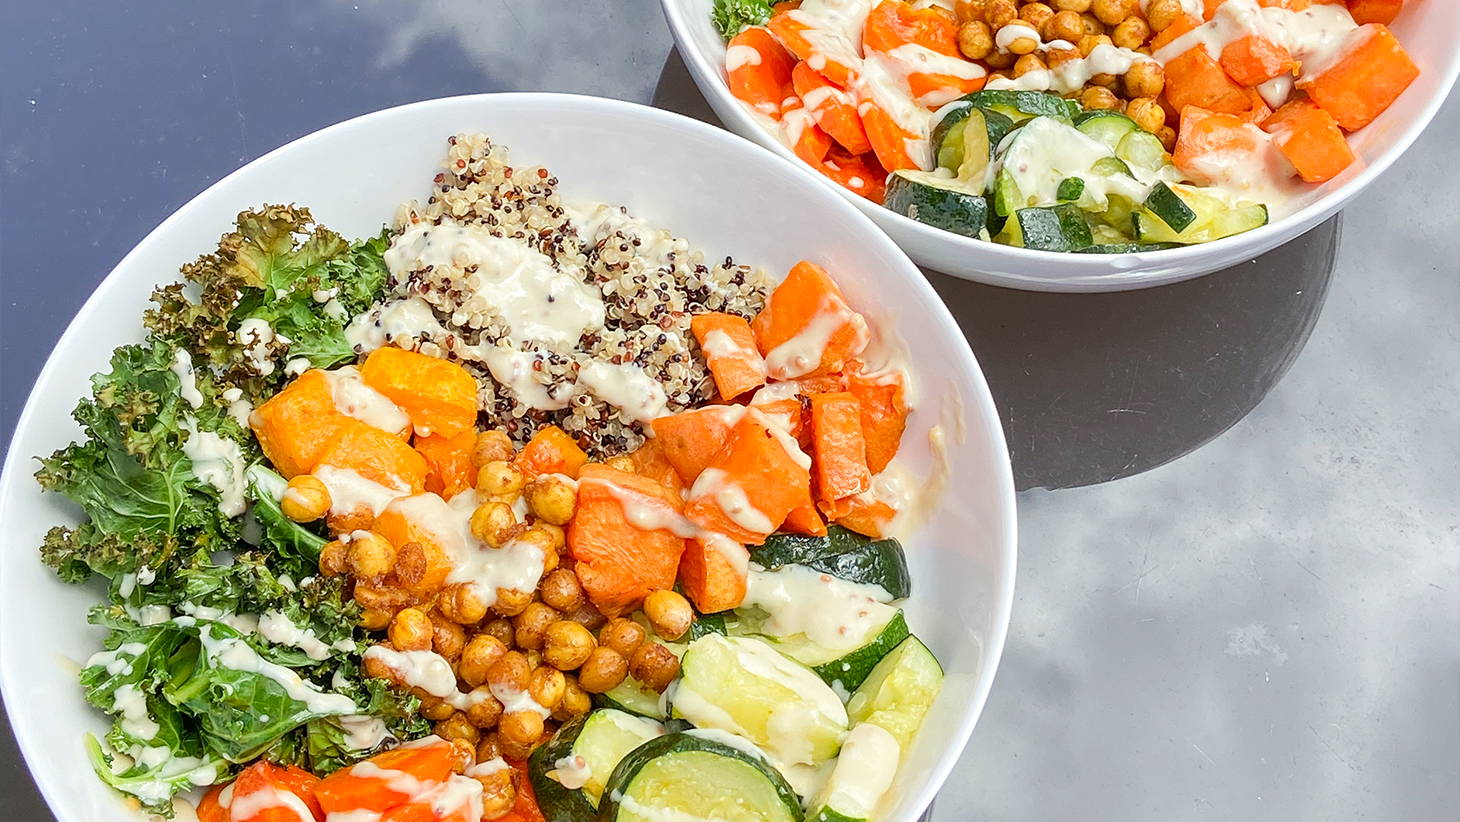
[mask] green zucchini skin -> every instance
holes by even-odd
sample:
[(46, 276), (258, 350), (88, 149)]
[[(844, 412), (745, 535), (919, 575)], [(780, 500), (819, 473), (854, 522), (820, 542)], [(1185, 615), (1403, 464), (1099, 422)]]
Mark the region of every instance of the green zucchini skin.
[(1104, 254), (1132, 253), (1181, 247), (1179, 243), (1127, 243), (1097, 244), (1074, 250), (1078, 253)]
[(790, 564), (801, 564), (846, 581), (881, 585), (894, 599), (903, 599), (911, 595), (911, 579), (904, 550), (896, 539), (890, 538), (875, 540), (837, 525), (830, 525), (826, 537), (785, 534), (771, 535), (764, 544), (751, 550), (751, 562), (771, 571)]
[(1083, 211), (1073, 204), (1065, 203), (1056, 206), (1019, 209), (1014, 215), (1019, 224), (1024, 248), (1054, 251), (1073, 251), (1093, 244), (1092, 235)]
[(829, 807), (824, 807), (818, 811), (816, 815), (809, 820), (809, 822), (867, 822), (867, 820), (858, 820), (847, 816)]
[(650, 740), (626, 755), (618, 764), (609, 778), (597, 816), (598, 822), (615, 822), (622, 796), (631, 789), (633, 780), (648, 763), (657, 758), (684, 752), (703, 752), (745, 763), (756, 769), (771, 784), (792, 822), (803, 822), (804, 814), (798, 797), (784, 777), (765, 760), (740, 749), (686, 732), (676, 732)]
[(931, 226), (968, 237), (977, 237), (987, 224), (987, 204), (981, 193), (973, 193), (950, 187), (937, 186), (916, 178), (905, 172), (899, 171), (889, 175), (883, 205), (890, 210)]
[(1048, 116), (1070, 125), (1082, 109), (1078, 103), (1048, 93), (1024, 90), (980, 90), (959, 98), (972, 103), (975, 107), (996, 111), (1018, 122), (1037, 116)]
[(840, 658), (811, 668), (829, 685), (835, 688), (838, 684), (847, 694), (855, 691), (866, 679), (881, 660), (911, 635), (900, 609), (873, 642), (859, 648)]
[(692, 641), (708, 634), (713, 633), (724, 635), (728, 633), (725, 617), (721, 614), (697, 614), (692, 623), (686, 637), (687, 641)]
[(1185, 231), (1197, 218), (1197, 214), (1164, 182), (1159, 182), (1153, 188), (1144, 203), (1144, 207), (1177, 233)]
[(597, 812), (591, 805), (581, 790), (569, 790), (546, 773), (555, 768), (555, 763), (572, 753), (573, 746), (592, 712), (574, 718), (563, 724), (548, 742), (538, 747), (530, 756), (528, 762), (528, 774), (540, 809), (547, 822), (593, 822), (597, 817)]

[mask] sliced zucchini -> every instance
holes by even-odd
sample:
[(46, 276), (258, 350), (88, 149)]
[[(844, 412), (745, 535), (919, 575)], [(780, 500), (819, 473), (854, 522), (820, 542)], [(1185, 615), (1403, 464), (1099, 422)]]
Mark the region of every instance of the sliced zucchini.
[(1079, 200), (1085, 190), (1085, 181), (1079, 177), (1068, 177), (1061, 181), (1057, 189), (1057, 198), (1061, 201), (1071, 202)]
[(1026, 248), (1051, 251), (1073, 251), (1093, 244), (1091, 232), (1083, 211), (1073, 204), (1064, 203), (1056, 206), (1019, 209), (1010, 225), (1018, 224), (1017, 235), (1010, 231), (1011, 236), (1017, 236), (1020, 242), (1016, 243)]
[(695, 820), (726, 822), (801, 822), (804, 816), (795, 792), (779, 772), (755, 752), (684, 731), (649, 740), (623, 757), (611, 774), (598, 818), (604, 822), (691, 822)]
[(889, 175), (883, 205), (888, 209), (943, 230), (969, 237), (977, 237), (987, 224), (987, 204), (980, 191), (976, 191), (959, 180), (940, 175), (936, 172), (900, 170)]
[(685, 639), (691, 641), (705, 635), (712, 633), (723, 635), (727, 634), (727, 623), (723, 613), (717, 614), (696, 614)]
[(808, 817), (815, 822), (859, 822), (871, 818), (880, 799), (890, 786), (901, 757), (900, 745), (892, 734), (876, 724), (864, 723), (851, 730), (825, 784), (811, 802)]
[(908, 597), (911, 593), (911, 581), (903, 548), (896, 539), (886, 538), (875, 540), (838, 525), (830, 525), (826, 536), (819, 537), (800, 535), (777, 534), (768, 537), (763, 545), (751, 547), (750, 561), (766, 569), (773, 570), (792, 564), (804, 565), (850, 582), (879, 585), (895, 600)]
[(1080, 112), (1079, 104), (1053, 94), (1024, 90), (982, 90), (966, 95), (961, 99), (967, 101), (977, 108), (995, 111), (1008, 117), (1017, 124), (1036, 116), (1049, 116), (1069, 125)]
[(1001, 168), (996, 176), (993, 194), (996, 214), (1001, 217), (1011, 217), (1018, 209), (1026, 207), (1027, 203), (1012, 175), (1007, 169)]
[(661, 695), (639, 683), (631, 677), (626, 677), (622, 683), (609, 691), (592, 695), (592, 702), (596, 707), (620, 710), (638, 716), (663, 721), (667, 716), (661, 708)]
[(528, 771), (540, 807), (550, 822), (589, 822), (596, 818), (596, 811), (610, 774), (624, 756), (645, 742), (663, 734), (664, 729), (659, 723), (620, 711), (609, 709), (595, 711), (572, 719), (558, 730), (549, 742), (536, 749), (530, 757)]
[(1198, 215), (1191, 207), (1164, 182), (1158, 182), (1153, 188), (1143, 204), (1144, 209), (1157, 217), (1178, 234), (1196, 222)]
[(1183, 232), (1177, 232), (1147, 209), (1141, 209), (1135, 212), (1132, 217), (1136, 241), (1143, 243), (1170, 243), (1186, 245), (1207, 242), (1244, 232), (1264, 225), (1269, 221), (1266, 205), (1253, 205), (1248, 207), (1227, 209), (1212, 216), (1209, 220), (1197, 222)]
[(1128, 177), (1134, 177), (1129, 165), (1124, 161), (1116, 157), (1106, 157), (1095, 161), (1090, 168), (1092, 172), (1106, 177), (1119, 174)]
[(1167, 163), (1167, 154), (1159, 138), (1148, 132), (1138, 129), (1125, 135), (1114, 149), (1116, 156), (1128, 163), (1155, 172)]
[(1124, 114), (1111, 110), (1086, 111), (1075, 118), (1073, 124), (1082, 133), (1104, 144), (1114, 152), (1124, 137), (1139, 128), (1135, 121)]
[(937, 150), (937, 162), (939, 166), (955, 173), (958, 178), (965, 181), (979, 181), (988, 162), (993, 159), (997, 146), (1014, 127), (1013, 120), (998, 112), (978, 108), (968, 103), (963, 104), (949, 112), (934, 130), (931, 141)]
[(1130, 253), (1160, 250), (1179, 247), (1178, 243), (1144, 243), (1121, 242), (1117, 243), (1099, 243), (1080, 249), (1076, 249), (1077, 253), (1104, 254), (1111, 254)]
[(902, 749), (906, 751), (938, 693), (943, 682), (943, 671), (933, 654), (915, 637), (909, 637), (878, 663), (847, 703), (848, 714), (853, 726), (866, 722), (880, 726), (895, 737)]
[(812, 641), (800, 633), (785, 637), (765, 635), (758, 628), (764, 628), (764, 621), (743, 620), (744, 630), (755, 633), (784, 654), (809, 667), (840, 696), (849, 695), (865, 680), (877, 663), (910, 635), (902, 610), (896, 610), (890, 619), (867, 633), (856, 648), (848, 652), (828, 649)]
[(756, 638), (709, 635), (693, 642), (682, 660), (682, 677), (674, 686), (671, 698), (673, 716), (689, 720), (697, 727), (726, 731), (753, 742), (780, 764), (819, 764), (835, 756), (847, 727), (847, 715), (840, 699), (814, 672)]

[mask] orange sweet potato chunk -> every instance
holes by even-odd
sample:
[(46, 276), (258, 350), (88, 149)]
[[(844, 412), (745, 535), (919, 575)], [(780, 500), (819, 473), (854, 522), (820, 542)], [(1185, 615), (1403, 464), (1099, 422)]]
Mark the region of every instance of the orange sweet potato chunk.
[(909, 412), (906, 404), (903, 384), (900, 375), (865, 376), (856, 374), (849, 376), (847, 390), (858, 399), (861, 409), (861, 424), (868, 468), (873, 475), (882, 472), (898, 452)]
[(567, 433), (557, 426), (551, 425), (537, 430), (515, 459), (513, 464), (530, 480), (541, 475), (554, 473), (576, 478), (581, 468), (588, 460), (588, 456)]
[(793, 379), (804, 376), (830, 374), (841, 370), (847, 360), (861, 353), (869, 340), (865, 319), (846, 303), (837, 285), (822, 268), (810, 262), (797, 263), (769, 297), (764, 308), (750, 324), (759, 348), (766, 359), (768, 377), (777, 380)]
[[(233, 783), (231, 802), (242, 808), (249, 804), (246, 798), (265, 792), (271, 797), (281, 793), (294, 794), (309, 810), (311, 819), (301, 819), (297, 810), (278, 804), (266, 804), (258, 811), (247, 818), (248, 822), (311, 822), (315, 819), (324, 817), (313, 791), (321, 779), (295, 766), (281, 766), (261, 760), (244, 769)], [(226, 819), (233, 818), (225, 812), (221, 818)]]
[(861, 534), (875, 538), (881, 538), (897, 512), (885, 502), (865, 498), (871, 495), (860, 495), (822, 504), (822, 509), (828, 520)]
[(409, 543), (415, 543), (420, 551), (398, 561), (394, 574), (397, 586), (420, 598), (429, 597), (443, 588), (452, 569), (451, 559), (447, 546), (443, 545), (436, 529), (441, 527), (440, 522), (452, 513), (443, 501), (433, 495), (422, 496), (392, 501), (375, 520), (371, 530), (392, 544), (399, 551)]
[(1229, 77), (1218, 62), (1210, 56), (1205, 45), (1201, 43), (1172, 59), (1165, 66), (1165, 91), (1168, 102), (1179, 111), (1194, 107), (1221, 113), (1240, 114), (1249, 109), (1250, 102), (1242, 86)]
[(783, 530), (795, 533), (817, 536), (826, 536), (828, 532), (824, 519), (814, 504), (807, 503), (797, 507), (788, 514), (781, 526)]
[(311, 472), (342, 431), (356, 422), (338, 411), (334, 403), (331, 385), (319, 370), (309, 370), (256, 409), (250, 416), (250, 425), (266, 457), (286, 479)]
[(1347, 131), (1354, 131), (1364, 127), (1390, 106), (1419, 74), (1419, 70), (1387, 27), (1378, 23), (1369, 23), (1349, 33), (1344, 44), (1345, 56), (1314, 77), (1302, 77), (1296, 85), (1306, 90), (1314, 103), (1333, 117), (1340, 127)]
[(580, 471), (575, 512), (566, 529), (568, 548), (576, 563), (575, 570), (590, 601), (610, 619), (636, 609), (651, 591), (673, 587), (680, 560), (686, 548), (686, 539), (665, 528), (640, 528), (647, 525), (666, 524), (680, 518), (684, 508), (680, 495), (669, 487), (646, 476), (624, 472), (598, 464), (586, 464)]
[(665, 457), (686, 485), (692, 484), (728, 440), (733, 424), (743, 412), (740, 408), (732, 406), (708, 406), (653, 420), (651, 426)]
[(656, 438), (650, 438), (642, 446), (630, 455), (635, 473), (643, 475), (662, 483), (676, 491), (685, 489), (685, 483), (667, 457), (662, 442)]
[[(315, 786), (314, 795), (325, 814), (347, 814), (353, 811), (385, 812), (410, 800), (412, 794), (398, 779), (359, 775), (353, 766), (335, 771)], [(455, 759), (452, 747), (444, 741), (438, 744), (402, 746), (372, 757), (368, 761), (382, 770), (402, 772), (423, 783), (442, 783), (451, 775)]]
[(743, 547), (723, 537), (718, 537), (714, 540), (690, 539), (680, 561), (678, 579), (686, 594), (701, 613), (716, 613), (739, 606), (744, 601), (747, 591), (747, 579), (725, 555), (724, 551), (745, 551)]
[(810, 395), (813, 468), (819, 496), (828, 501), (863, 493), (870, 489), (871, 474), (866, 461), (865, 442), (862, 434), (860, 402), (849, 392)]
[[(787, 451), (786, 436), (774, 433), (760, 414), (750, 411), (732, 430), (729, 439), (694, 484), (684, 513), (688, 518), (707, 530), (726, 535), (743, 544), (759, 544), (782, 523), (789, 512), (810, 500), (810, 472)], [(751, 510), (725, 510), (742, 504)], [(705, 476), (711, 468), (718, 472)]]
[(399, 406), (410, 418), (416, 432), (424, 435), (435, 434), (449, 437), (474, 428), (477, 415), (477, 386), (474, 378), (457, 364), (419, 353), (388, 346), (373, 351), (359, 369), (364, 382)]
[(426, 459), (400, 439), (392, 434), (351, 418), (345, 418), (349, 422), (320, 458), (318, 464), (354, 470), (364, 478), (388, 487), (409, 488), (412, 493), (423, 492), (428, 469)]
[(477, 473), (471, 459), (477, 433), (469, 429), (450, 438), (436, 434), (424, 437), (418, 436), (414, 439), (414, 448), (425, 459), (428, 469), (424, 487), (426, 491), (437, 494), (448, 499), (463, 490), (474, 487)]
[(1294, 100), (1284, 105), (1262, 124), (1262, 128), (1273, 136), (1277, 147), (1294, 165), (1302, 179), (1308, 182), (1321, 183), (1333, 178), (1355, 161), (1355, 156), (1333, 117), (1308, 101)]
[(721, 397), (730, 400), (765, 383), (766, 377), (764, 360), (758, 350), (748, 322), (740, 316), (717, 312), (711, 312), (691, 317), (691, 328), (706, 358), (706, 362)]

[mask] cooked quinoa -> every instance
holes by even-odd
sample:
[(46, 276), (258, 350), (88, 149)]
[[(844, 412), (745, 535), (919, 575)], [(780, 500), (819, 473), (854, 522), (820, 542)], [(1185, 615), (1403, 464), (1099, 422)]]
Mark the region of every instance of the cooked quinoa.
[[(450, 237), (461, 226), (516, 242), (544, 256), (554, 278), (581, 284), (603, 304), (601, 328), (595, 316), (576, 339), (527, 334), (509, 324), (495, 292), (499, 272), (486, 271), (454, 251), (428, 265), (418, 256), (407, 266), (392, 266), (386, 297), (354, 321), (357, 340), (370, 335), (374, 345), (389, 343), (460, 363), (478, 380), (482, 425), (504, 429), (521, 445), (543, 425), (555, 424), (572, 434), (590, 455), (605, 457), (634, 450), (644, 441), (645, 418), (605, 401), (599, 393), (615, 394), (614, 385), (594, 391), (578, 378), (583, 368), (601, 362), (632, 376), (622, 383), (643, 383), (633, 365), (662, 388), (662, 413), (674, 413), (711, 399), (715, 388), (690, 328), (691, 315), (715, 310), (751, 318), (761, 309), (773, 284), (765, 270), (737, 264), (730, 258), (710, 264), (684, 240), (651, 227), (621, 207), (566, 205), (558, 193), (558, 179), (542, 166), (513, 167), (506, 149), (480, 134), (450, 137), (444, 172), (436, 175), (430, 198), (403, 204), (397, 212), (388, 260), (407, 258), (401, 240), (429, 235), (431, 226), (443, 226)], [(494, 378), (487, 361), (490, 354), (513, 357), (531, 382), (512, 385)]]

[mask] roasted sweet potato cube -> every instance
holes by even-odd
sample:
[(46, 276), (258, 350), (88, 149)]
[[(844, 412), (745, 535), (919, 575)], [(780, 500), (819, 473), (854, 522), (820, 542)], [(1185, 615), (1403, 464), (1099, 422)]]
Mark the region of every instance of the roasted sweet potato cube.
[(319, 458), (317, 467), (327, 465), (355, 471), (366, 479), (388, 487), (419, 493), (423, 491), (428, 467), (425, 459), (397, 436), (351, 418), (345, 418), (346, 422), (338, 436)]
[(459, 365), (420, 353), (388, 346), (373, 351), (359, 368), (363, 381), (398, 405), (410, 418), (417, 434), (438, 435), (449, 437), (474, 428), (478, 409), (476, 380)]
[(1314, 103), (1333, 117), (1340, 127), (1347, 131), (1355, 131), (1367, 125), (1390, 106), (1419, 74), (1419, 70), (1391, 32), (1382, 24), (1370, 23), (1354, 30), (1347, 35), (1343, 46), (1344, 56), (1314, 77), (1302, 77), (1296, 85), (1306, 90)]
[(759, 349), (766, 360), (767, 374), (771, 379), (784, 380), (810, 375), (830, 374), (841, 370), (845, 362), (865, 350), (869, 336), (865, 319), (846, 303), (838, 287), (823, 269), (812, 263), (804, 261), (796, 264), (768, 298), (765, 306), (750, 324)]
[(585, 464), (579, 475), (576, 510), (566, 529), (568, 548), (576, 563), (575, 570), (589, 599), (604, 615), (613, 618), (636, 609), (651, 591), (673, 587), (686, 539), (672, 530), (682, 525), (683, 502), (679, 494), (667, 486), (648, 477), (624, 472), (598, 464)]
[(249, 423), (265, 455), (277, 470), (287, 478), (312, 472), (321, 457), (338, 438), (342, 431), (357, 422), (338, 411), (334, 402), (331, 384), (318, 369), (306, 372), (256, 409), (250, 416)]
[(442, 531), (443, 523), (452, 522), (454, 513), (440, 497), (433, 494), (422, 494), (393, 500), (375, 520), (371, 530), (390, 542), (398, 551), (394, 575), (397, 586), (419, 598), (429, 597), (443, 588), (452, 569), (452, 546), (445, 544), (452, 535)]
[(685, 485), (691, 485), (725, 444), (733, 427), (746, 412), (739, 406), (707, 406), (656, 419), (651, 423), (656, 441), (662, 449), (665, 457), (679, 475)]
[(812, 438), (813, 469), (819, 496), (828, 501), (863, 493), (870, 489), (871, 474), (867, 464), (865, 442), (862, 432), (860, 403), (851, 392), (814, 394), (809, 397)]
[(726, 535), (743, 544), (759, 544), (782, 523), (789, 512), (810, 500), (809, 460), (789, 436), (773, 428), (758, 411), (750, 410), (732, 429), (729, 439), (693, 484), (685, 510), (687, 517), (707, 530)]
[(743, 546), (721, 535), (714, 535), (708, 538), (695, 538), (688, 541), (686, 549), (680, 560), (678, 578), (685, 592), (701, 613), (716, 613), (739, 606), (743, 602), (747, 592), (747, 569), (748, 555)]
[(515, 459), (514, 464), (529, 480), (544, 474), (560, 474), (576, 479), (580, 469), (588, 460), (588, 456), (568, 434), (554, 424), (537, 430)]
[(707, 366), (711, 373), (720, 397), (729, 400), (766, 383), (765, 362), (757, 348), (748, 321), (736, 315), (712, 312), (693, 316), (691, 320), (691, 328), (705, 355)]
[(435, 434), (414, 438), (414, 448), (425, 460), (429, 470), (424, 485), (426, 491), (437, 494), (448, 500), (458, 492), (475, 486), (476, 472), (471, 457), (476, 440), (476, 431), (466, 430), (451, 437)]
[(898, 452), (908, 415), (902, 378), (896, 373), (864, 376), (859, 374), (849, 376), (847, 390), (858, 398), (861, 410), (861, 423), (868, 469), (874, 475), (882, 472)]

